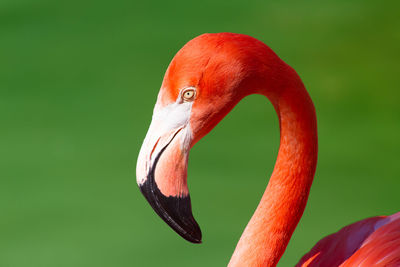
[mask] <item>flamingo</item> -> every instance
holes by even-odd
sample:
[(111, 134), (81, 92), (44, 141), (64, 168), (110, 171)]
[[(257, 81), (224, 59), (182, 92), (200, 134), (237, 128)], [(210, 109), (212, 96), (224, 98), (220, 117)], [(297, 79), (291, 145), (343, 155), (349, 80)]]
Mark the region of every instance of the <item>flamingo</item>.
[[(298, 74), (261, 41), (246, 35), (230, 33), (202, 34), (188, 42), (174, 57), (167, 70), (154, 108), (152, 120), (138, 157), (136, 172), (139, 188), (156, 213), (174, 230), (185, 239), (194, 243), (201, 243), (201, 231), (193, 216), (187, 182), (187, 171), (189, 151), (191, 147), (214, 128), (241, 99), (250, 94), (260, 94), (266, 96), (274, 107), (279, 118), (280, 130), (280, 145), (276, 163), (267, 187), (256, 210), (241, 236), (228, 266), (276, 266), (285, 250), (294, 230), (303, 214), (313, 180), (316, 167), (318, 146), (316, 117), (314, 105)], [(308, 253), (304, 255), (296, 266), (400, 266), (400, 212), (393, 215), (368, 218), (345, 227), (339, 231), (322, 239)]]

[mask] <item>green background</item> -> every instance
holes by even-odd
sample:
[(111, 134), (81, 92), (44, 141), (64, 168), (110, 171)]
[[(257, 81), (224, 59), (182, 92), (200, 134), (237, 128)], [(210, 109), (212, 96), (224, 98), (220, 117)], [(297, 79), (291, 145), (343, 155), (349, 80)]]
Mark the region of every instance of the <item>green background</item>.
[(273, 167), (279, 144), (279, 133), (277, 119), (272, 107), (262, 96), (251, 96), (242, 101), (222, 123), (192, 149), (189, 165), (189, 180), (194, 214), (203, 230), (203, 245), (190, 244), (173, 232), (153, 211), (139, 192), (135, 180), (135, 167), (137, 155), (151, 118), (152, 111), (165, 69), (175, 53), (190, 39), (202, 33), (227, 31), (248, 34), (265, 42), (300, 74), (315, 103), (318, 116), (320, 148), (318, 168), (306, 210), (279, 266), (293, 266), (318, 240), (348, 224), (369, 216), (394, 213), (400, 209), (399, 179), (400, 119), (399, 98), (400, 26), (398, 1), (333, 0), (329, 1), (214, 1), (137, 1), (133, 0), (95, 1), (0, 0), (0, 267), (173, 266), (223, 266), (227, 264), (241, 233), (259, 201)]

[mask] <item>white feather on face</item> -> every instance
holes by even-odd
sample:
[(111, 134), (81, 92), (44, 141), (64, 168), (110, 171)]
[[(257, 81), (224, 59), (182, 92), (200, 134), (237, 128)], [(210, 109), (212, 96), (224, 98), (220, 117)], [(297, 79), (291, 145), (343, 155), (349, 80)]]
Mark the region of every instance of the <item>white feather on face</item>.
[[(192, 136), (192, 132), (189, 124), (193, 102), (183, 102), (180, 94), (174, 103), (162, 107), (158, 100), (154, 108), (151, 124), (145, 138), (140, 151), (136, 167), (137, 183), (140, 185), (145, 182), (150, 167), (153, 165), (155, 157), (164, 147), (170, 143), (172, 139), (178, 137), (181, 141), (181, 151), (189, 151)], [(157, 98), (160, 99), (160, 94)]]

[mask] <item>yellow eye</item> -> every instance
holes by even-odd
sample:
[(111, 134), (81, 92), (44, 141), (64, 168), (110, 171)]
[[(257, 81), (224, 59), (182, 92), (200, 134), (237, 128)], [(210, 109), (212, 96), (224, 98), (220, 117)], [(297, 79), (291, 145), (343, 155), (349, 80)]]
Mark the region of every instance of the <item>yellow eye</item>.
[(183, 100), (186, 102), (193, 101), (195, 97), (196, 93), (195, 89), (193, 88), (187, 88), (189, 89), (185, 89), (182, 93)]

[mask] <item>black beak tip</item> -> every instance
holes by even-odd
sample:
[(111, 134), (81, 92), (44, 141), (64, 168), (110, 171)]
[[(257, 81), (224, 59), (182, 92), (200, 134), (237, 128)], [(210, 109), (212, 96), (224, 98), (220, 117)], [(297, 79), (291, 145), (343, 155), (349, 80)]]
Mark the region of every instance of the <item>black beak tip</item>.
[(186, 224), (184, 224), (184, 231), (180, 231), (179, 227), (178, 229), (171, 227), (180, 235), (186, 240), (192, 243), (198, 244), (202, 243), (202, 233), (200, 228), (192, 215), (190, 219), (190, 217), (186, 217), (190, 220), (190, 223)]
[(190, 196), (184, 196), (180, 197), (168, 196), (163, 195), (151, 177), (148, 178), (143, 184), (139, 185), (140, 190), (154, 210), (173, 230), (186, 240), (192, 243), (198, 244), (202, 243), (202, 234), (199, 226), (192, 214)]
[(193, 232), (189, 234), (187, 233), (183, 233), (177, 231), (174, 227), (173, 229), (186, 240), (192, 243), (197, 244), (201, 244), (202, 242), (202, 240), (201, 231), (193, 233)]

